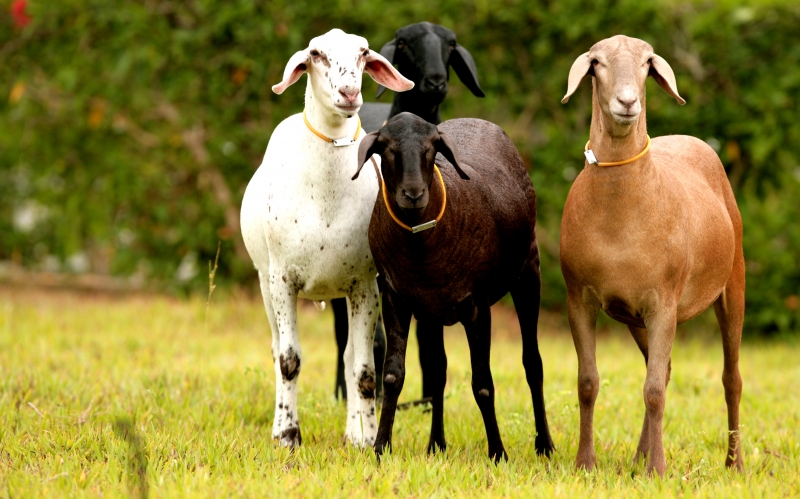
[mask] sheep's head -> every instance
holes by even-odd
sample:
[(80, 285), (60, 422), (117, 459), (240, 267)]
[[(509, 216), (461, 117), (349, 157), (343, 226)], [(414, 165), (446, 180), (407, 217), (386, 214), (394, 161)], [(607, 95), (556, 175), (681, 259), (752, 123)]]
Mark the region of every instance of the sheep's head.
[[(484, 93), (479, 85), (474, 61), (470, 53), (463, 47), (457, 43), (455, 33), (448, 28), (427, 22), (421, 22), (400, 28), (396, 32), (395, 39), (385, 44), (381, 49), (381, 55), (398, 66), (401, 73), (417, 84), (417, 93), (425, 97), (426, 101), (434, 105), (442, 102), (448, 92), (449, 68), (453, 68), (461, 81), (478, 97), (484, 97)], [(384, 88), (379, 86), (377, 97), (383, 94)]]
[(437, 153), (441, 153), (452, 165), (463, 179), (470, 179), (459, 166), (459, 158), (454, 139), (433, 125), (413, 114), (405, 112), (399, 114), (392, 118), (379, 130), (366, 135), (362, 140), (359, 149), (358, 169), (353, 178), (357, 178), (364, 164), (375, 153), (381, 157), (381, 170), (388, 197), (392, 199), (404, 214), (412, 218), (420, 216), (428, 204), (431, 184), (434, 179), (433, 167)]
[(678, 93), (674, 74), (668, 63), (661, 57), (655, 54), (651, 45), (639, 39), (618, 35), (599, 42), (592, 46), (590, 50), (577, 58), (570, 70), (568, 80), (568, 90), (561, 103), (566, 103), (577, 88), (584, 76), (591, 75), (594, 79), (595, 95), (605, 117), (618, 127), (627, 128), (636, 123), (642, 111), (645, 100), (645, 86), (647, 75), (652, 76), (667, 93), (674, 97), (679, 104), (684, 105), (685, 101)]
[(283, 81), (271, 87), (275, 93), (280, 94), (287, 88), (298, 80), (303, 73), (309, 73), (310, 90), (314, 98), (319, 100), (318, 104), (343, 117), (350, 117), (356, 114), (362, 105), (361, 87), (362, 75), (365, 70), (378, 83), (396, 91), (404, 91), (413, 88), (414, 84), (403, 76), (381, 55), (369, 49), (367, 40), (362, 37), (345, 33), (337, 28), (323, 35), (312, 39), (307, 48), (294, 54), (290, 59), (285, 69)]

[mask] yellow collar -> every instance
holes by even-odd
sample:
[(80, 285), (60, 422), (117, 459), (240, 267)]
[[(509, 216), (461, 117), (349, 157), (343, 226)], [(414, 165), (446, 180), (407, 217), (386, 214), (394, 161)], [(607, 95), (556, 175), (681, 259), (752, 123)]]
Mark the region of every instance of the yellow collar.
[(386, 208), (394, 221), (399, 225), (405, 229), (415, 233), (420, 232), (435, 227), (437, 223), (442, 219), (446, 206), (446, 190), (443, 178), (437, 166), (434, 164), (434, 171), (437, 175), (442, 189), (442, 207), (436, 219), (424, 223), (413, 227), (411, 227), (401, 221), (394, 213), (389, 203), (385, 187), (385, 183), (380, 177), (381, 183), (381, 187)]
[(595, 164), (601, 167), (608, 167), (619, 166), (627, 164), (637, 160), (644, 156), (649, 151), (651, 143), (649, 135), (647, 135), (647, 143), (643, 151), (631, 158), (626, 160), (613, 162), (598, 162), (591, 149), (589, 149), (590, 142), (588, 140), (585, 149), (585, 155), (589, 164)]
[(334, 146), (346, 146), (354, 144), (358, 138), (361, 130), (361, 123), (360, 116), (357, 115), (358, 125), (355, 134), (352, 139), (346, 138), (332, 139), (326, 136), (319, 132), (315, 129), (313, 127), (307, 119), (305, 109), (303, 112), (303, 117), (305, 125), (309, 128), (310, 131), (320, 138), (326, 141), (326, 142), (333, 143)]

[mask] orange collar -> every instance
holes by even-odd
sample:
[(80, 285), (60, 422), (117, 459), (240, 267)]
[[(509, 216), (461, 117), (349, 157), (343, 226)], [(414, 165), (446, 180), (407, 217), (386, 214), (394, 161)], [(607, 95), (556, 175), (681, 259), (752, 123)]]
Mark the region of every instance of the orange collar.
[(437, 174), (442, 190), (443, 197), (441, 210), (435, 220), (431, 220), (419, 225), (411, 227), (401, 221), (394, 213), (389, 203), (385, 187), (385, 184), (379, 174), (379, 179), (381, 182), (381, 188), (385, 205), (392, 219), (399, 225), (405, 229), (415, 233), (420, 232), (435, 227), (437, 223), (442, 219), (446, 206), (446, 190), (443, 178), (436, 164), (433, 171)]
[(346, 146), (354, 144), (358, 138), (361, 130), (361, 123), (360, 116), (357, 115), (358, 125), (355, 134), (352, 139), (346, 138), (332, 139), (326, 136), (319, 132), (311, 125), (306, 116), (305, 110), (303, 110), (303, 117), (305, 125), (309, 128), (310, 131), (320, 138), (326, 141), (326, 142), (333, 143), (334, 146)]
[(624, 165), (635, 161), (641, 158), (649, 151), (651, 143), (649, 135), (647, 135), (647, 143), (643, 151), (631, 158), (626, 160), (613, 162), (598, 162), (591, 149), (589, 147), (591, 142), (587, 141), (584, 153), (589, 164), (595, 164), (601, 167), (611, 167)]

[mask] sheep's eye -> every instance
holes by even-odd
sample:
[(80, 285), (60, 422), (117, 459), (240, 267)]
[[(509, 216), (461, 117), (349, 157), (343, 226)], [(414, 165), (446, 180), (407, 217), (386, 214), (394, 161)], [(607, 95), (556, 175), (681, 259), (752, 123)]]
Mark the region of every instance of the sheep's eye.
[(398, 40), (395, 47), (399, 49), (404, 47), (405, 45), (405, 41), (401, 39), (399, 40)]
[(319, 51), (315, 50), (312, 50), (310, 53), (310, 55), (315, 57), (320, 55)]
[(368, 57), (369, 55), (369, 49), (365, 49), (367, 50), (364, 50), (362, 54), (364, 57)]
[(591, 63), (592, 65), (596, 65), (600, 62), (596, 59), (592, 59)]
[(449, 42), (450, 47), (454, 47), (453, 48), (456, 46), (456, 42), (457, 41), (453, 40)]

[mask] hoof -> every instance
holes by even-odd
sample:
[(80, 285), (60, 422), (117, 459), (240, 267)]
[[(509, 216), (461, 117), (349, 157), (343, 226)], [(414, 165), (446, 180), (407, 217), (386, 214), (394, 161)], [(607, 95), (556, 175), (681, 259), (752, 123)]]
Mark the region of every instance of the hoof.
[(538, 435), (535, 439), (535, 447), (537, 455), (543, 455), (549, 458), (555, 450), (554, 445), (549, 435)]
[(502, 448), (496, 451), (490, 451), (489, 458), (493, 461), (495, 465), (499, 464), (501, 460), (508, 462), (508, 456), (505, 450)]
[(728, 456), (726, 459), (726, 467), (734, 470), (740, 473), (744, 473), (745, 469), (741, 457), (735, 460)]
[(446, 442), (442, 441), (443, 442), (430, 442), (427, 447), (427, 453), (430, 455), (434, 455), (438, 452), (442, 452), (446, 451)]
[(291, 427), (284, 430), (277, 436), (273, 434), (273, 439), (279, 442), (282, 447), (295, 448), (300, 446), (302, 442), (302, 438), (301, 433), (299, 427)]
[(589, 456), (585, 457), (578, 456), (576, 460), (576, 469), (579, 470), (589, 471), (593, 471), (595, 467), (595, 463), (596, 459), (594, 455)]

